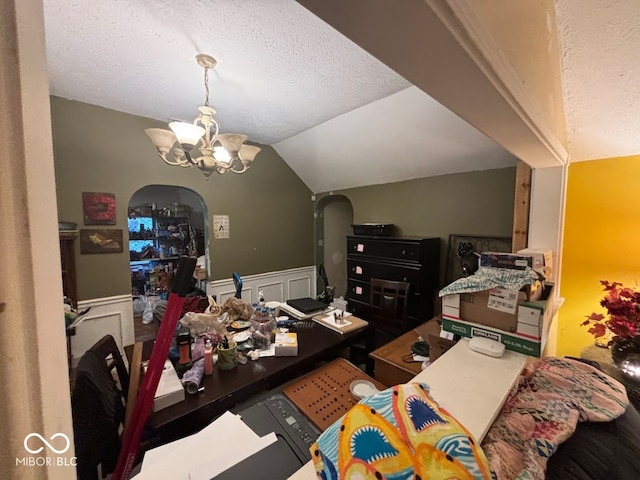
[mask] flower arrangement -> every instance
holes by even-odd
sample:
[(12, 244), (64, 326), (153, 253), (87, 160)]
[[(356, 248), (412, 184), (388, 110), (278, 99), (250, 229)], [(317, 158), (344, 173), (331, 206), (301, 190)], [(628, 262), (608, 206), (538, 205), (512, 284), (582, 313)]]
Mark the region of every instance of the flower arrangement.
[(606, 281), (599, 281), (603, 286), (606, 293), (605, 297), (600, 301), (600, 305), (607, 309), (607, 316), (599, 313), (591, 313), (582, 324), (584, 326), (590, 326), (589, 332), (597, 339), (606, 336), (609, 330), (614, 336), (613, 340), (630, 339), (640, 334), (640, 291), (628, 287), (624, 287), (622, 283), (616, 282), (610, 282)]

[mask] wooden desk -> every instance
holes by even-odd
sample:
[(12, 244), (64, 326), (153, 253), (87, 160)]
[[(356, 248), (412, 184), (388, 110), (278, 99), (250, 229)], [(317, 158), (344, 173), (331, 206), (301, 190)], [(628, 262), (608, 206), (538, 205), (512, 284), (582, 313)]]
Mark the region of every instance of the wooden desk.
[[(368, 354), (375, 362), (374, 375), (376, 380), (387, 386), (410, 382), (415, 375), (421, 372), (421, 368), (422, 362), (405, 362), (402, 358), (410, 358), (411, 350), (411, 346), (422, 337), (423, 341), (427, 342), (430, 335), (438, 335), (440, 331), (440, 327), (436, 317), (415, 328)], [(433, 363), (437, 357), (434, 358), (435, 348), (430, 355)]]
[(404, 362), (403, 357), (411, 356), (411, 346), (418, 341), (419, 334), (413, 329), (408, 332), (388, 343), (370, 353), (369, 356), (374, 359), (374, 375), (375, 379), (387, 387), (408, 382), (421, 371), (421, 362)]
[[(340, 352), (365, 334), (366, 328), (352, 332), (341, 334), (312, 322), (310, 327), (292, 330), (298, 334), (299, 354), (295, 357), (265, 357), (255, 361), (248, 360), (247, 364), (238, 366), (230, 371), (222, 371), (216, 368), (212, 376), (205, 376), (202, 383), (206, 390), (195, 395), (187, 395), (184, 401), (151, 414), (147, 423), (147, 427), (154, 438), (148, 438), (146, 444), (151, 446), (171, 441), (196, 432), (211, 422), (214, 418), (238, 403), (261, 391), (273, 388), (310, 370), (320, 361), (336, 358)], [(149, 358), (153, 347), (153, 341), (145, 341), (143, 347), (143, 359)], [(125, 352), (129, 359), (134, 346), (126, 346)]]

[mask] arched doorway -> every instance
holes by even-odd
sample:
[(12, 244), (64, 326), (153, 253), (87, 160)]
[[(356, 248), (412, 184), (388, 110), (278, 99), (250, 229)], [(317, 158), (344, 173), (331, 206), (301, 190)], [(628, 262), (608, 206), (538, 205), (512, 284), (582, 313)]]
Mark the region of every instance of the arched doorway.
[[(208, 263), (208, 239), (207, 208), (201, 196), (192, 190), (182, 187), (166, 185), (148, 185), (136, 191), (131, 197), (128, 207), (128, 227), (132, 296), (152, 295), (167, 299), (178, 258), (183, 255), (203, 258), (199, 261), (206, 271)], [(137, 311), (134, 301), (134, 316), (139, 317), (141, 312)], [(204, 290), (204, 280), (198, 286)], [(138, 327), (135, 338), (139, 337)], [(140, 321), (135, 322), (137, 328)]]
[[(352, 233), (351, 225), (353, 221), (353, 208), (349, 199), (342, 195), (329, 195), (319, 200), (316, 206), (315, 218), (316, 226), (316, 262), (317, 266), (323, 265), (330, 285), (335, 287), (335, 297), (345, 297), (347, 288), (346, 240), (346, 236)], [(323, 282), (319, 281), (317, 286), (320, 292), (324, 287)]]

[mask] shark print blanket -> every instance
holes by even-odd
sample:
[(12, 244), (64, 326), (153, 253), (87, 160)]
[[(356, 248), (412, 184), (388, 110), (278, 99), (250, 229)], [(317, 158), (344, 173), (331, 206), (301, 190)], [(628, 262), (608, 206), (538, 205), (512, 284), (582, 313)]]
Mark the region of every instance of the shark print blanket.
[(410, 383), (395, 386), (363, 399), (326, 430), (310, 448), (315, 469), (319, 478), (323, 480), (346, 479), (396, 480), (459, 479), (469, 480), (492, 479), (488, 461), (483, 451), (468, 431), (430, 397), (427, 384), (421, 383)]
[(508, 400), (481, 444), (499, 480), (544, 480), (548, 459), (575, 430), (578, 421), (605, 422), (615, 419), (625, 411), (628, 401), (624, 386), (599, 370), (579, 361), (552, 357), (537, 361), (526, 368), (516, 391)]

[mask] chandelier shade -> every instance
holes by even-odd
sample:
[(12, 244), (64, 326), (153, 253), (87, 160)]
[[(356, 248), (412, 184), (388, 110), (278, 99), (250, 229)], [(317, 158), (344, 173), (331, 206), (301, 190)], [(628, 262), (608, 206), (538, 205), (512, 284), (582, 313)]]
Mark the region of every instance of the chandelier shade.
[(168, 164), (174, 166), (189, 167), (196, 166), (207, 179), (214, 173), (223, 174), (228, 171), (239, 174), (246, 172), (257, 155), (262, 150), (257, 146), (243, 144), (247, 139), (247, 135), (231, 133), (223, 134), (219, 133), (219, 125), (215, 117), (216, 112), (209, 105), (208, 71), (216, 66), (217, 61), (212, 57), (204, 54), (200, 54), (196, 56), (197, 64), (204, 68), (205, 100), (204, 105), (198, 107), (199, 114), (192, 123), (180, 121), (173, 121), (168, 124), (170, 130), (155, 128), (146, 129), (145, 133), (149, 136), (159, 155)]

